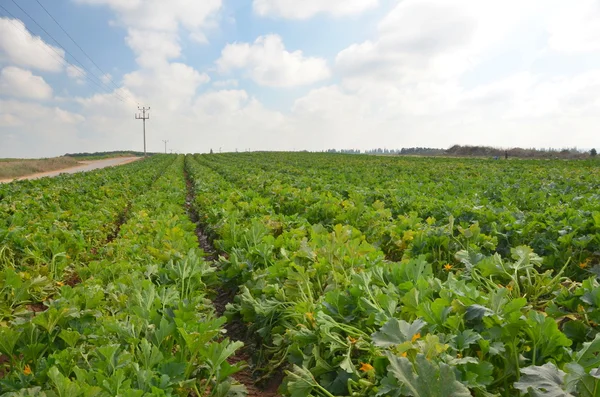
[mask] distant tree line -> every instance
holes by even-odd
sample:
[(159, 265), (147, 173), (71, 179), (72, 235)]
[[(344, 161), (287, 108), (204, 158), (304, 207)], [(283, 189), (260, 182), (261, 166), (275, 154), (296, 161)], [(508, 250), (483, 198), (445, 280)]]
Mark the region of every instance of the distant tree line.
[[(96, 152), (90, 153), (86, 152), (78, 153), (68, 153), (63, 156), (76, 158), (87, 157), (103, 157), (128, 156), (143, 156), (144, 154), (143, 152), (133, 151), (110, 151), (106, 152)], [(149, 156), (156, 153), (148, 153)]]
[(456, 156), (494, 157), (537, 158), (556, 158), (571, 159), (593, 157), (597, 155), (596, 148), (589, 151), (583, 151), (576, 148), (564, 148), (560, 149), (550, 148), (546, 149), (532, 148), (498, 148), (483, 146), (467, 146), (455, 145), (445, 151), (445, 155)]
[(343, 149), (339, 150), (335, 149), (329, 149), (324, 152), (328, 153), (332, 153), (351, 154), (361, 154), (361, 150), (357, 149)]
[(353, 154), (360, 154), (383, 155), (429, 155), (444, 154), (446, 150), (442, 149), (429, 148), (421, 147), (415, 147), (411, 148), (392, 149), (382, 148), (378, 148), (361, 151), (360, 149), (329, 149), (324, 152), (330, 153)]
[(455, 145), (447, 149), (420, 147), (416, 147), (396, 149), (378, 148), (361, 151), (360, 149), (329, 149), (324, 152), (328, 153), (351, 154), (388, 155), (409, 155), (432, 156), (448, 156), (471, 157), (524, 158), (576, 158), (597, 157), (597, 152), (595, 148), (588, 151), (583, 151), (576, 148), (549, 149), (527, 148), (502, 148), (482, 146)]

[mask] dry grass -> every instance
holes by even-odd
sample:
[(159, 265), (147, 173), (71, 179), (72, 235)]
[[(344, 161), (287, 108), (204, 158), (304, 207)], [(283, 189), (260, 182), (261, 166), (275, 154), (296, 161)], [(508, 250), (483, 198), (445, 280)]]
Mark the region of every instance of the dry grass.
[(49, 158), (47, 159), (0, 159), (0, 179), (6, 179), (17, 178), (22, 176), (45, 172), (54, 171), (75, 166), (79, 164), (77, 159), (62, 156), (64, 157)]

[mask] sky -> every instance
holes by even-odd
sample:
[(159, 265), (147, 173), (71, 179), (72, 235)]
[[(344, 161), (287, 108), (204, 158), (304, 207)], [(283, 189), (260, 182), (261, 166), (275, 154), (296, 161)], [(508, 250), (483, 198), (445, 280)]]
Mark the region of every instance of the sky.
[(182, 153), (222, 151), (361, 149), (416, 147), (448, 148), (454, 144), (550, 148), (600, 148), (600, 0), (518, 0), (209, 0), (1, 0), (0, 6), (0, 157), (50, 157), (67, 153), (143, 149), (142, 123), (134, 117), (139, 106), (151, 107), (146, 139), (148, 151), (168, 150)]

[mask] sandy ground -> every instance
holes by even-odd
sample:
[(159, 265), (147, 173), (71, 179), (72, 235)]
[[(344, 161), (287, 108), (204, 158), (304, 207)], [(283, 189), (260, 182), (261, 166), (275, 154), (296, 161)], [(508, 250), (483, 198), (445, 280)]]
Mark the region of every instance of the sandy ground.
[(54, 177), (64, 173), (71, 174), (81, 172), (85, 172), (108, 167), (126, 164), (140, 159), (142, 157), (122, 157), (118, 158), (114, 158), (90, 161), (81, 161), (79, 166), (49, 172), (33, 174), (12, 179), (8, 179), (0, 180), (0, 183), (7, 183), (16, 180), (23, 180), (30, 179), (28, 180), (38, 179), (46, 177)]

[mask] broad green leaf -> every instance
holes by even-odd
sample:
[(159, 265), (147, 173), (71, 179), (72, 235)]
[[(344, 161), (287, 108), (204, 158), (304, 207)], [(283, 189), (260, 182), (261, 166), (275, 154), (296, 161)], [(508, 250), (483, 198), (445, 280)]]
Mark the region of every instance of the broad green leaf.
[(532, 397), (576, 397), (567, 391), (564, 381), (566, 374), (551, 363), (547, 363), (542, 366), (533, 366), (520, 369), (522, 375), (520, 380), (514, 384), (516, 388), (524, 393), (528, 393)]
[(421, 354), (417, 355), (414, 366), (407, 358), (397, 356), (387, 351), (386, 355), (390, 362), (388, 370), (405, 389), (405, 395), (415, 397), (437, 397), (441, 396), (464, 397), (471, 397), (471, 393), (463, 384), (456, 380), (453, 368), (443, 363), (436, 365), (429, 361)]
[(11, 328), (2, 327), (0, 330), (0, 352), (1, 352), (9, 356), (12, 356), (14, 348), (16, 344), (21, 336), (21, 332)]
[(425, 322), (419, 319), (416, 320), (412, 323), (405, 322), (404, 320), (399, 320), (395, 318), (391, 318), (387, 323), (383, 325), (381, 329), (371, 335), (374, 345), (381, 347), (389, 347), (401, 344), (408, 341), (411, 341), (414, 336), (419, 333), (426, 324)]
[(145, 339), (142, 339), (141, 343), (136, 351), (136, 355), (139, 361), (144, 369), (151, 369), (162, 361), (164, 357), (160, 350)]
[(472, 330), (468, 329), (458, 333), (458, 334), (453, 337), (454, 345), (455, 343), (455, 348), (462, 351), (467, 348), (471, 345), (476, 343), (482, 338), (481, 335)]
[(67, 343), (70, 347), (74, 347), (80, 339), (81, 335), (79, 332), (71, 330), (63, 329), (62, 329), (59, 334), (58, 336)]
[(480, 321), (484, 317), (494, 315), (493, 311), (483, 306), (476, 304), (467, 307), (465, 315), (465, 320), (470, 321), (475, 320)]
[(587, 371), (594, 369), (600, 368), (600, 334), (597, 334), (594, 340), (590, 342), (583, 343), (583, 347), (576, 353), (574, 358), (576, 362), (580, 365)]
[(48, 372), (48, 376), (51, 380), (56, 390), (59, 397), (76, 397), (82, 394), (81, 388), (76, 384), (60, 373), (57, 367), (52, 367)]
[(307, 369), (294, 365), (292, 371), (286, 371), (289, 378), (287, 386), (290, 397), (304, 397), (309, 396), (314, 389), (319, 387), (318, 383), (314, 378), (312, 374)]

